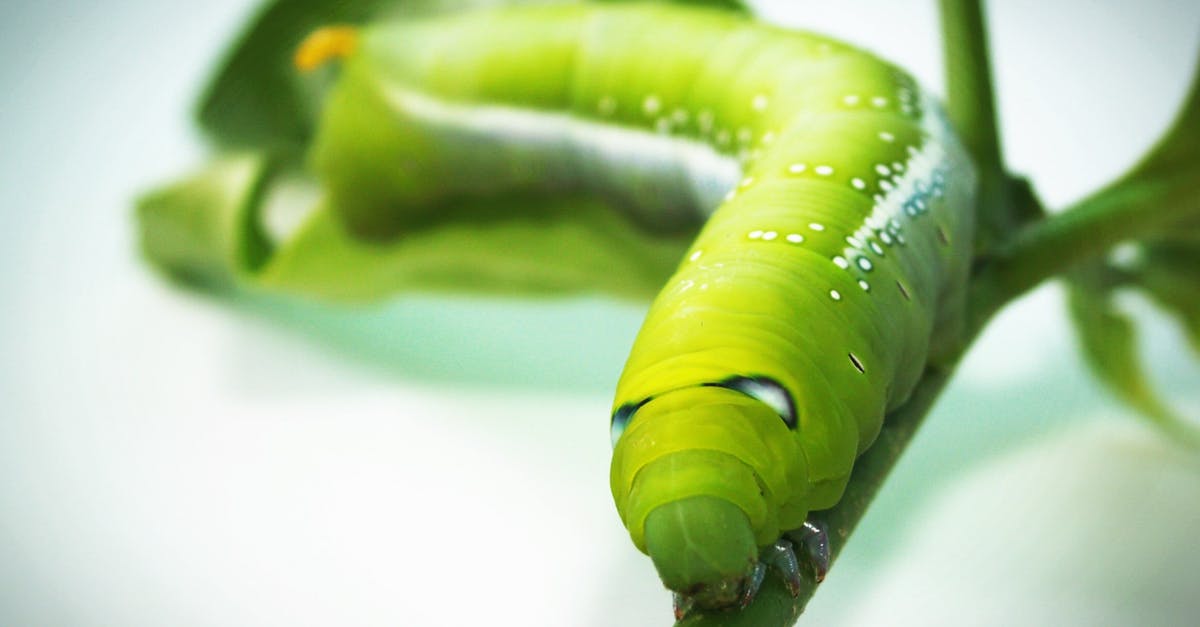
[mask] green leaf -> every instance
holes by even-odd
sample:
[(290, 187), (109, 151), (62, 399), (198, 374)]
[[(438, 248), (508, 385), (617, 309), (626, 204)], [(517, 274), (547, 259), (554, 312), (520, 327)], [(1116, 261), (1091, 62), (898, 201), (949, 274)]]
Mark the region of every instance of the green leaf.
[(664, 236), (645, 233), (603, 200), (588, 197), (546, 198), (518, 195), (466, 200), (440, 210), (438, 220), (381, 244), (352, 239), (325, 207), (276, 207), (286, 213), (310, 213), (303, 225), (278, 243), (270, 243), (261, 226), (266, 201), (292, 203), (308, 201), (271, 193), (285, 178), (261, 156), (240, 154), (221, 158), (195, 175), (151, 193), (139, 201), (137, 210), (143, 250), (147, 258), (173, 276), (204, 285), (234, 284), (330, 301), (353, 302), (376, 301), (403, 291), (434, 290), (521, 294), (602, 293), (645, 301), (654, 295), (673, 271), (695, 232)]
[(1132, 271), (1133, 281), (1142, 289), (1161, 307), (1179, 321), (1193, 349), (1200, 355), (1200, 241), (1192, 242), (1161, 242), (1148, 246), (1141, 260)]
[(1111, 214), (1124, 216), (1123, 220), (1110, 220), (1104, 225), (1113, 232), (1102, 238), (1095, 232), (1087, 234), (1100, 240), (1116, 241), (1122, 232), (1138, 232), (1138, 223), (1154, 218), (1162, 227), (1135, 244), (1141, 256), (1130, 265), (1119, 270), (1098, 262), (1084, 267), (1069, 276), (1069, 306), (1084, 353), (1095, 374), (1123, 400), (1167, 430), (1195, 444), (1200, 442), (1200, 432), (1166, 407), (1149, 386), (1137, 355), (1134, 324), (1116, 309), (1112, 294), (1119, 285), (1140, 290), (1180, 321), (1193, 347), (1200, 351), (1200, 65), (1197, 65), (1180, 112), (1165, 134), (1130, 172), (1080, 203), (1080, 207), (1098, 207)]
[(1200, 59), (1198, 59), (1193, 74), (1188, 92), (1175, 119), (1167, 131), (1127, 176), (1135, 178), (1165, 175), (1181, 169), (1189, 169), (1195, 174), (1200, 163)]
[(1113, 298), (1115, 286), (1122, 281), (1106, 266), (1096, 266), (1073, 274), (1068, 284), (1068, 305), (1085, 359), (1097, 377), (1123, 401), (1157, 424), (1162, 429), (1177, 439), (1192, 445), (1200, 445), (1200, 431), (1178, 416), (1161, 401), (1146, 379), (1137, 348), (1135, 327), (1131, 320), (1117, 309)]
[[(1187, 94), (1176, 118), (1164, 134), (1141, 160), (1128, 172), (1087, 201), (1103, 204), (1110, 199), (1118, 199), (1121, 204), (1131, 203), (1148, 212), (1186, 216), (1182, 222), (1194, 237), (1200, 230), (1200, 59), (1198, 59)], [(1175, 228), (1163, 232), (1168, 237), (1172, 236)]]
[(231, 283), (238, 274), (259, 267), (270, 254), (270, 245), (258, 224), (254, 209), (260, 201), (269, 169), (267, 159), (256, 154), (236, 154), (215, 162), (193, 176), (142, 196), (136, 207), (141, 249), (147, 260), (180, 280), (212, 286)]
[(224, 60), (204, 91), (197, 109), (197, 117), (203, 129), (218, 143), (225, 146), (260, 147), (297, 151), (302, 149), (312, 132), (324, 82), (329, 81), (328, 72), (312, 77), (301, 76), (292, 66), (292, 54), (305, 36), (316, 28), (333, 23), (361, 23), (399, 4), (401, 0), (354, 0), (342, 2), (330, 2), (322, 0), (277, 0), (264, 5), (226, 54)]
[(638, 230), (610, 206), (597, 199), (583, 198), (544, 200), (515, 196), (467, 201), (445, 209), (440, 221), (383, 243), (364, 242), (348, 235), (334, 216), (322, 208), (290, 239), (284, 242), (253, 283), (260, 288), (312, 296), (331, 301), (358, 302), (377, 300), (399, 292), (418, 290), (526, 294), (595, 292), (646, 301), (659, 291), (685, 251), (691, 234), (660, 239)]
[[(315, 29), (332, 24), (361, 24), (373, 20), (411, 17), (479, 7), (512, 4), (574, 3), (581, 0), (345, 0), (336, 2), (324, 0), (275, 0), (264, 5), (229, 49), (203, 93), (197, 107), (197, 117), (202, 128), (217, 144), (229, 148), (267, 148), (294, 155), (303, 150), (312, 135), (321, 101), (335, 70), (328, 67), (305, 76), (296, 71), (292, 64), (293, 54), (303, 39)], [(738, 0), (673, 0), (679, 3), (749, 12), (746, 5)]]

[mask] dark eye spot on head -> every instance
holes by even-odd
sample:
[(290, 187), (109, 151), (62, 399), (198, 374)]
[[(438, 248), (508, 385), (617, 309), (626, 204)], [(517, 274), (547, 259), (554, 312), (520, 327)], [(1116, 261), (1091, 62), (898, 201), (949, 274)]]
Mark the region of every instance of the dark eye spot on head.
[(731, 377), (719, 382), (705, 384), (714, 387), (720, 387), (738, 391), (763, 403), (775, 411), (789, 428), (793, 430), (797, 428), (797, 415), (795, 405), (791, 395), (782, 384), (770, 377), (762, 376), (739, 376)]
[(614, 447), (637, 410), (652, 399), (648, 398), (635, 403), (634, 402), (626, 403), (620, 407), (613, 413), (610, 424), (610, 435), (612, 446)]

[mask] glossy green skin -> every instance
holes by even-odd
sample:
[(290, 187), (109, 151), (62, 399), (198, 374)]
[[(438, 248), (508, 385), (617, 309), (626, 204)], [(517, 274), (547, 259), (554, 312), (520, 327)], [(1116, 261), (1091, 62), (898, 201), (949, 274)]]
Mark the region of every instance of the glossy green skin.
[[(602, 197), (645, 224), (666, 230), (686, 230), (711, 210), (655, 178), (678, 173), (652, 168), (632, 180), (596, 182), (595, 172), (612, 165), (575, 145), (550, 147), (533, 131), (480, 124), (518, 111), (591, 124), (683, 139), (736, 163), (743, 179), (720, 204), (650, 311), (619, 383), (614, 408), (639, 407), (626, 427), (617, 424), (611, 483), (615, 502), (636, 546), (646, 552), (645, 522), (656, 508), (694, 496), (719, 497), (742, 510), (760, 547), (802, 524), (809, 511), (830, 507), (839, 500), (856, 457), (872, 443), (887, 412), (907, 399), (925, 366), (957, 338), (973, 230), (974, 174), (939, 112), (906, 74), (869, 55), (823, 38), (771, 28), (725, 13), (656, 6), (605, 7), (573, 6), (473, 14), (366, 30), (329, 101), (311, 159), (329, 191), (328, 206), (359, 237), (393, 241), (437, 221), (444, 206), (472, 198), (520, 195), (533, 205), (568, 195)], [(711, 386), (734, 376), (766, 377), (782, 386), (796, 408), (792, 429), (771, 406), (739, 391)], [(493, 119), (477, 111), (498, 106), (505, 114)]]

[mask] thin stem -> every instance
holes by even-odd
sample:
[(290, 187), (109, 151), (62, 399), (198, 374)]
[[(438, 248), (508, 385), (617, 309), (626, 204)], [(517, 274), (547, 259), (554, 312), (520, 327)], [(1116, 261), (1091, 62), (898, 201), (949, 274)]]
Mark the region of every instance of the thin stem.
[(956, 129), (979, 167), (989, 174), (1004, 174), (1000, 135), (998, 131), (991, 67), (988, 50), (988, 39), (982, 7), (979, 0), (939, 0), (947, 91), (947, 106), (949, 115)]
[(1011, 182), (1005, 170), (997, 118), (985, 15), (979, 0), (939, 0), (943, 42), (944, 69), (946, 80), (948, 115), (979, 171), (978, 248), (982, 250), (991, 247), (1020, 222), (1021, 217), (1012, 202)]
[(1124, 179), (1060, 213), (1031, 224), (1022, 230), (989, 260), (982, 265), (972, 280), (972, 329), (977, 330), (1002, 306), (1048, 278), (1061, 274), (1101, 256), (1121, 242), (1138, 240), (1156, 235), (1188, 216), (1197, 215), (1200, 207), (1193, 197), (1195, 186), (1186, 184), (1197, 176), (1188, 170), (1176, 174), (1147, 180)]

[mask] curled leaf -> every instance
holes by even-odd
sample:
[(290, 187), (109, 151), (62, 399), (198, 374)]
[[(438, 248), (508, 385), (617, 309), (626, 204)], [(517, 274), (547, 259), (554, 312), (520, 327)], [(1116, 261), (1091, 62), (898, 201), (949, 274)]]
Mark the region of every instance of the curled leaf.
[(237, 154), (215, 161), (197, 174), (147, 194), (139, 200), (136, 207), (141, 249), (148, 260), (175, 277), (188, 282), (210, 285), (229, 284), (238, 274), (257, 268), (269, 256), (271, 247), (257, 220), (255, 209), (261, 199), (269, 170), (267, 158), (254, 154)]
[[(305, 75), (293, 68), (293, 56), (297, 47), (309, 33), (320, 27), (332, 24), (361, 24), (374, 20), (422, 16), (477, 7), (524, 4), (577, 3), (582, 0), (345, 0), (334, 2), (319, 0), (274, 0), (264, 4), (228, 50), (198, 102), (196, 115), (204, 131), (220, 146), (242, 148), (264, 148), (293, 153), (303, 150), (314, 130), (323, 95), (331, 77), (331, 68)], [(739, 0), (666, 0), (678, 3), (748, 12), (746, 5)], [(610, 3), (629, 0), (602, 0)]]
[[(667, 236), (645, 233), (603, 200), (591, 197), (547, 198), (517, 194), (465, 200), (439, 210), (437, 219), (385, 243), (364, 242), (349, 236), (325, 206), (294, 206), (313, 199), (275, 193), (288, 181), (260, 155), (235, 155), (219, 159), (195, 175), (144, 196), (136, 209), (145, 257), (174, 276), (207, 285), (235, 283), (244, 287), (284, 292), (329, 301), (362, 302), (379, 300), (406, 290), (444, 290), (516, 294), (540, 294), (593, 292), (644, 300), (656, 293), (682, 257), (693, 232)], [(272, 242), (263, 226), (265, 211), (308, 215), (299, 226)]]

